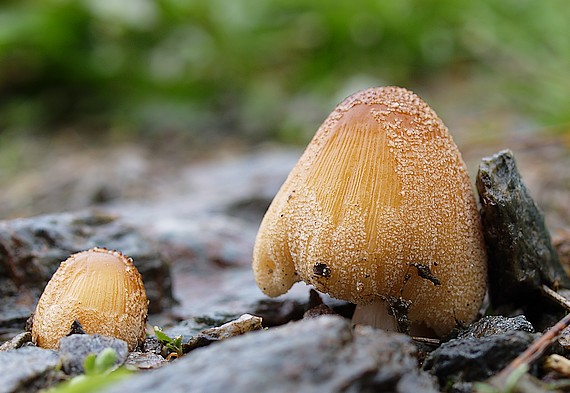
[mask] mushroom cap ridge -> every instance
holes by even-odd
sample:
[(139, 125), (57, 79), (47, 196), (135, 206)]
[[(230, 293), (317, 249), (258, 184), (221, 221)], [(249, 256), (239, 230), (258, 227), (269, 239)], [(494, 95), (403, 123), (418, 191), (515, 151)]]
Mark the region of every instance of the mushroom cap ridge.
[(349, 97), (336, 107), (321, 126), (274, 199), (261, 224), (254, 248), (253, 269), (258, 286), (270, 297), (285, 293), (295, 282), (301, 280), (334, 297), (358, 304), (365, 304), (382, 299), (401, 298), (411, 301), (407, 316), (410, 321), (424, 324), (440, 335), (447, 333), (458, 323), (468, 323), (474, 319), (483, 300), (486, 288), (486, 257), (479, 215), (465, 164), (447, 129), (431, 108), (414, 93), (399, 87), (384, 87), (364, 90)]

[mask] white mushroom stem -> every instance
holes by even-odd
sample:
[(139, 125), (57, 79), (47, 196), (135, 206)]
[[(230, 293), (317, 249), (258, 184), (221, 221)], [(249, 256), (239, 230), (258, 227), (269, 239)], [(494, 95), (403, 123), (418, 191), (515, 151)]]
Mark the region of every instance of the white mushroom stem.
[(389, 314), (389, 305), (384, 300), (380, 299), (379, 300), (366, 304), (358, 304), (353, 315), (352, 324), (356, 325), (360, 324), (374, 327), (389, 331), (398, 331), (398, 329), (395, 316)]
[[(352, 319), (352, 326), (365, 325), (370, 326), (388, 331), (399, 332), (396, 316), (390, 314), (390, 307), (386, 301), (382, 299), (380, 299), (371, 303), (357, 305)], [(433, 329), (426, 327), (424, 324), (410, 321), (409, 332), (404, 332), (414, 336), (427, 337), (432, 338), (437, 337)]]

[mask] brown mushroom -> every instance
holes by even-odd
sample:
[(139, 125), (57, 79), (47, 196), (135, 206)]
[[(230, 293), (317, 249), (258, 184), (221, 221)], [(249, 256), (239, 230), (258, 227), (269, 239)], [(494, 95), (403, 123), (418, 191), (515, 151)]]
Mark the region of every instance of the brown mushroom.
[(72, 327), (80, 327), (85, 333), (111, 336), (127, 341), (130, 351), (143, 342), (146, 336), (146, 321), (148, 310), (148, 302), (141, 276), (130, 258), (117, 251), (112, 251), (102, 248), (95, 248), (72, 255), (61, 264), (47, 285), (39, 300), (34, 316), (32, 328), (32, 339), (39, 347), (57, 349), (61, 338), (69, 334)]
[(415, 94), (402, 87), (370, 88), (352, 95), (339, 104), (321, 126), (274, 199), (261, 224), (254, 249), (253, 270), (258, 285), (265, 294), (273, 297), (285, 293), (295, 282), (302, 280), (333, 297), (357, 303), (353, 321), (404, 331), (428, 328), (440, 336), (450, 332), (456, 325), (472, 322), (481, 306), (486, 289), (486, 256), (481, 227), (471, 184), (462, 158), (446, 127), (431, 108)]

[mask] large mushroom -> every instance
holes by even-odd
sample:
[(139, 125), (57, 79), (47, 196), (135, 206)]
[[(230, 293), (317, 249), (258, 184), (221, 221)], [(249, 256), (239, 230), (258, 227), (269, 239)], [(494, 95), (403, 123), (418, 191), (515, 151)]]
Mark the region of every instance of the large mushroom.
[(469, 177), (460, 154), (447, 129), (431, 108), (414, 93), (399, 87), (369, 88), (350, 96), (337, 106), (321, 126), (274, 199), (261, 224), (254, 249), (253, 270), (258, 285), (265, 294), (273, 297), (286, 293), (294, 283), (301, 280), (334, 297), (358, 304), (352, 321), (412, 333), (445, 335), (458, 325), (467, 324), (475, 318), (483, 300), (486, 289), (486, 256), (480, 221)]

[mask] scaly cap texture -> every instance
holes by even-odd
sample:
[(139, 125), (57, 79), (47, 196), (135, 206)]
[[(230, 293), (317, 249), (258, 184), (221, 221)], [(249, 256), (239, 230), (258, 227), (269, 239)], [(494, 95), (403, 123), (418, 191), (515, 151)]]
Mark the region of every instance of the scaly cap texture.
[(67, 335), (73, 322), (77, 319), (86, 333), (107, 335), (121, 339), (127, 342), (131, 351), (146, 338), (145, 332), (148, 307), (146, 293), (140, 274), (130, 259), (119, 252), (100, 248), (94, 248), (89, 250), (72, 255), (61, 264), (47, 285), (38, 303), (34, 317), (32, 329), (32, 338), (37, 345), (44, 348), (57, 349), (61, 338)]
[(258, 286), (270, 297), (285, 293), (296, 282), (301, 280), (334, 297), (358, 304), (365, 304), (381, 299), (400, 298), (411, 301), (407, 317), (442, 334), (449, 332), (458, 323), (469, 323), (476, 315), (486, 291), (486, 256), (479, 216), (465, 164), (447, 129), (431, 108), (415, 94), (403, 88), (385, 87), (365, 90), (350, 96), (337, 106), (321, 126), (274, 199), (261, 224), (254, 249), (253, 270)]

